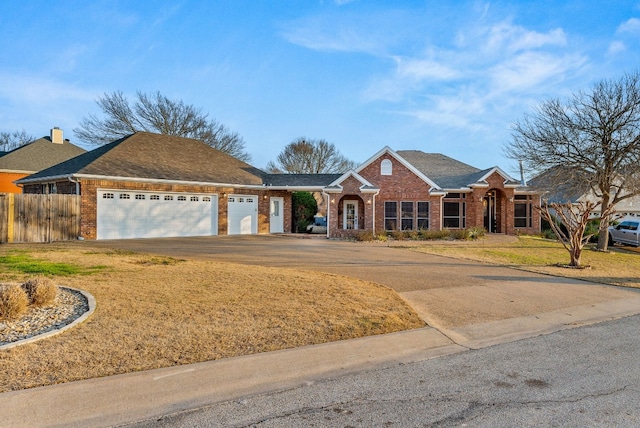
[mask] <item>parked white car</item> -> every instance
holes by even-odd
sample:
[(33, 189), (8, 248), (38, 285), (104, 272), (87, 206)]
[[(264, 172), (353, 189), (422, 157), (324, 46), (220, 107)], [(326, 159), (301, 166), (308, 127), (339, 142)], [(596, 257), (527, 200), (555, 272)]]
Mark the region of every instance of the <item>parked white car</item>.
[(618, 243), (637, 246), (640, 246), (640, 218), (624, 218), (621, 222), (614, 226), (610, 226), (609, 229), (610, 243)]

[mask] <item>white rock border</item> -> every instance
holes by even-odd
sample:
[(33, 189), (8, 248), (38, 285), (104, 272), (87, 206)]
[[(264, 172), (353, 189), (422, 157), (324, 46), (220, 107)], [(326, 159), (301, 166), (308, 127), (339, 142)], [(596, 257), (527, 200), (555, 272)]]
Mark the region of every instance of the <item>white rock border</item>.
[(59, 334), (83, 322), (91, 316), (95, 310), (96, 306), (95, 298), (89, 293), (83, 290), (61, 285), (61, 288), (77, 292), (83, 295), (87, 302), (88, 310), (70, 323), (63, 326), (58, 329), (45, 332), (31, 337), (5, 344), (0, 346), (0, 351), (10, 349), (18, 346), (37, 341)]

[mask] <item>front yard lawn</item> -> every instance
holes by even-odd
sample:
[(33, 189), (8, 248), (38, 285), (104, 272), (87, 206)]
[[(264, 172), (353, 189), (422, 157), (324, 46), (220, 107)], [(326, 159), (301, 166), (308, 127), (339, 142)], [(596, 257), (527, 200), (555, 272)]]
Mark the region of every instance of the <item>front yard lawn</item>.
[(60, 285), (87, 290), (97, 301), (96, 311), (86, 322), (60, 335), (0, 352), (0, 392), (156, 368), (185, 364), (416, 328), (424, 326), (417, 314), (392, 290), (372, 283), (336, 275), (206, 261), (185, 260), (117, 251), (92, 250), (88, 247), (61, 244), (0, 245), (0, 282), (22, 282), (38, 273), (38, 266)]
[(476, 241), (460, 243), (442, 242), (435, 241), (416, 247), (416, 251), (480, 261), (495, 264), (512, 266), (531, 271), (550, 274), (555, 276), (576, 278), (606, 284), (640, 288), (640, 252), (633, 252), (624, 250), (619, 247), (612, 247), (609, 252), (603, 252), (595, 251), (590, 245), (582, 254), (582, 265), (588, 265), (590, 269), (573, 269), (557, 266), (569, 262), (569, 254), (559, 242), (528, 236), (521, 236), (509, 243), (500, 240), (482, 239)]

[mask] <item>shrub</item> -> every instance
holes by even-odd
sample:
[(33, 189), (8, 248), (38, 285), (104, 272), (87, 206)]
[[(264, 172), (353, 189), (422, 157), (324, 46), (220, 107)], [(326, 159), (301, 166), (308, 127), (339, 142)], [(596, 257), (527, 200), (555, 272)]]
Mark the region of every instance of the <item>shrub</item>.
[(58, 289), (54, 282), (50, 278), (44, 277), (36, 277), (22, 284), (22, 287), (28, 298), (30, 304), (37, 306), (43, 306), (53, 302), (57, 294)]
[(28, 302), (28, 298), (24, 290), (18, 285), (13, 284), (9, 285), (0, 286), (0, 319), (11, 320), (19, 318), (26, 310)]
[(405, 235), (403, 231), (399, 230), (394, 230), (390, 232), (390, 236), (395, 240), (401, 241), (405, 239)]
[(381, 242), (387, 242), (388, 238), (387, 234), (385, 233), (379, 233), (376, 237), (377, 240)]
[(359, 233), (355, 236), (355, 240), (357, 241), (366, 242), (370, 242), (375, 240), (376, 238), (372, 231), (364, 231)]
[(472, 227), (468, 229), (468, 239), (474, 240), (477, 239), (484, 237), (486, 232), (484, 228), (482, 227)]
[(450, 229), (448, 230), (449, 234), (449, 239), (454, 240), (466, 240), (468, 237), (468, 233), (466, 229)]
[(557, 238), (554, 233), (553, 230), (549, 229), (544, 229), (542, 232), (542, 237), (546, 239), (555, 240), (557, 240)]
[(449, 237), (449, 231), (447, 230), (432, 230), (422, 229), (424, 230), (420, 230), (420, 235), (421, 239), (426, 240), (439, 240), (448, 239)]
[(306, 192), (292, 192), (292, 204), (295, 228), (295, 232), (302, 233), (306, 232), (307, 226), (313, 222), (313, 218), (317, 211), (317, 203), (312, 193)]

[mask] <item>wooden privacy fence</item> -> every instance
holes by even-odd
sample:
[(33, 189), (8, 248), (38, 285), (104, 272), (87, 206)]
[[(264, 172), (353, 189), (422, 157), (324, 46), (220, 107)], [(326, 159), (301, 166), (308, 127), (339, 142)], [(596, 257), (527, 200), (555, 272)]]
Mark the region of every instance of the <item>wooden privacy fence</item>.
[(47, 195), (33, 194), (10, 194), (0, 194), (0, 243), (22, 243), (47, 242), (69, 240), (76, 240), (80, 235), (80, 196), (76, 195), (51, 194)]

